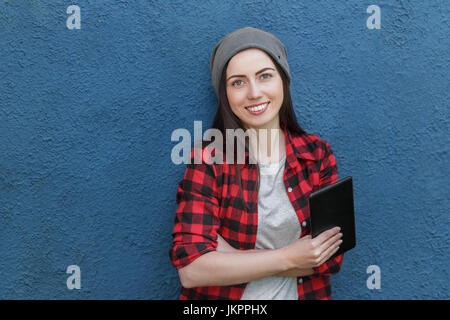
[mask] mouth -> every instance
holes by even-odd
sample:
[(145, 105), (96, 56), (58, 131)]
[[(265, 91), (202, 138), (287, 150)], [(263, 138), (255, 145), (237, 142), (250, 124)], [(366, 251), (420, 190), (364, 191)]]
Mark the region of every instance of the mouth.
[(269, 102), (266, 102), (258, 104), (245, 107), (246, 110), (253, 115), (257, 115), (261, 114), (267, 109), (269, 104), (270, 104), (270, 100)]

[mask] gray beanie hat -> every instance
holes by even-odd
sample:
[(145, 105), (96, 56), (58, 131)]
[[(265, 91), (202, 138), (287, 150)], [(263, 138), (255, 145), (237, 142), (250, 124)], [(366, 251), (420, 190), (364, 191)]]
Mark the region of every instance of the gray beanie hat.
[(234, 55), (243, 50), (249, 48), (257, 48), (263, 50), (275, 60), (287, 76), (289, 83), (291, 82), (291, 78), (287, 58), (287, 54), (285, 46), (277, 37), (270, 33), (251, 27), (246, 27), (234, 31), (225, 36), (215, 45), (210, 58), (210, 68), (212, 80), (212, 85), (218, 97), (219, 95), (219, 86), (224, 66)]

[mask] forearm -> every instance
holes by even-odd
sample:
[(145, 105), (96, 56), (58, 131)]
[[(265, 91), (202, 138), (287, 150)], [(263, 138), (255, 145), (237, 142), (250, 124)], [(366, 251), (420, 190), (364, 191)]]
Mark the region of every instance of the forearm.
[[(302, 269), (300, 268), (290, 268), (285, 271), (275, 274), (275, 276), (286, 277), (298, 277), (309, 276), (315, 273), (313, 268)], [(262, 249), (253, 249), (244, 251), (245, 252), (259, 252), (264, 250)]]
[(271, 250), (238, 250), (229, 245), (222, 237), (218, 236), (218, 243), (217, 250), (205, 253), (183, 268), (179, 269), (179, 274), (182, 285), (186, 288), (194, 287), (235, 285), (274, 275), (287, 276), (308, 276), (314, 273), (314, 268), (328, 260), (330, 256), (336, 252), (341, 241), (338, 241), (342, 235), (339, 228), (334, 228), (324, 232), (313, 240), (310, 235), (297, 240), (283, 248)]
[(243, 283), (278, 274), (289, 270), (289, 266), (284, 261), (282, 250), (244, 250), (246, 251), (224, 252), (214, 251), (206, 253), (195, 260), (184, 268), (179, 269), (179, 273), (182, 284), (185, 287), (216, 286), (225, 286)]

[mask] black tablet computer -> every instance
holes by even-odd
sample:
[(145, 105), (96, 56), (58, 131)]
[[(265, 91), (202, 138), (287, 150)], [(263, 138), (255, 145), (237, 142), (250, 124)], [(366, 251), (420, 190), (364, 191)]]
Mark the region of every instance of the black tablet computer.
[(329, 185), (311, 194), (309, 198), (311, 230), (312, 238), (327, 230), (337, 226), (341, 228), (342, 238), (342, 242), (338, 251), (332, 257), (343, 253), (355, 247), (356, 243), (355, 223), (354, 214), (353, 185), (352, 178), (349, 176), (331, 185)]

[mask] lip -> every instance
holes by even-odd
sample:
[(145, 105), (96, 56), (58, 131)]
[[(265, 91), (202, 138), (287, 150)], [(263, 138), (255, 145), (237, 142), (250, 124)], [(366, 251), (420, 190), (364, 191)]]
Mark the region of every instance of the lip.
[[(270, 103), (270, 101), (266, 101), (268, 102), (258, 103), (260, 104), (255, 104), (250, 106), (246, 106), (245, 108), (249, 113), (253, 115), (257, 115), (261, 114), (267, 110)], [(265, 104), (267, 104), (265, 108), (261, 110), (254, 112), (249, 110), (248, 108), (259, 106)]]

